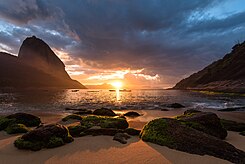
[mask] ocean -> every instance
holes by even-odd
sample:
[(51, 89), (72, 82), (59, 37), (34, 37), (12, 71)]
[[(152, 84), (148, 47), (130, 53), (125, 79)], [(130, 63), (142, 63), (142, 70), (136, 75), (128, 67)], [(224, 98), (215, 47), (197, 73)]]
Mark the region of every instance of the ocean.
[(104, 107), (112, 109), (125, 110), (157, 110), (166, 109), (166, 104), (177, 103), (182, 104), (188, 108), (203, 109), (207, 108), (216, 110), (226, 108), (241, 107), (245, 107), (245, 97), (232, 95), (212, 94), (206, 94), (198, 92), (187, 91), (171, 90), (133, 90), (130, 92), (111, 92), (108, 90), (91, 90), (87, 89), (79, 90), (67, 90), (27, 90), (23, 91), (13, 92), (0, 93), (0, 114), (7, 114), (17, 112), (46, 112), (44, 113), (54, 112), (58, 113), (67, 112), (64, 108), (71, 108), (94, 109)]

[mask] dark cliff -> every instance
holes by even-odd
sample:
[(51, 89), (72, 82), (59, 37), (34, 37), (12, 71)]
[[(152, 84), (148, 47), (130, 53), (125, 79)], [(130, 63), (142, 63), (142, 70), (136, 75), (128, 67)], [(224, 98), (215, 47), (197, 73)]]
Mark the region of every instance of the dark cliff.
[(76, 81), (71, 79), (65, 70), (65, 66), (62, 62), (45, 42), (33, 36), (33, 37), (26, 38), (21, 46), (18, 57), (11, 55), (6, 53), (0, 52), (0, 88), (10, 87), (11, 88), (61, 88), (65, 89), (72, 88), (85, 88), (83, 85)]
[(193, 74), (189, 77), (178, 82), (173, 88), (176, 89), (185, 89), (208, 90), (216, 91), (239, 92), (245, 92), (245, 42), (234, 45), (231, 52), (227, 54), (221, 59), (211, 64), (202, 70), (198, 72)]

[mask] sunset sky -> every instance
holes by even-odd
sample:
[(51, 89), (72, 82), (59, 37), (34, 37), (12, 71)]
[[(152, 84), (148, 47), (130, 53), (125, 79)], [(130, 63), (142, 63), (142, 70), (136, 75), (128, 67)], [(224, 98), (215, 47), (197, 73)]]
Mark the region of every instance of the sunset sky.
[(67, 70), (71, 77), (79, 81), (83, 84), (94, 84), (111, 83), (114, 81), (122, 81), (125, 86), (143, 88), (165, 88), (173, 86), (176, 82), (201, 69), (215, 60), (219, 59), (229, 52), (234, 44), (245, 40), (245, 4), (244, 0), (174, 0), (80, 0), (69, 0), (0, 0), (0, 51), (4, 51), (17, 55), (20, 45), (25, 38), (34, 35), (44, 40), (61, 59), (65, 64)]

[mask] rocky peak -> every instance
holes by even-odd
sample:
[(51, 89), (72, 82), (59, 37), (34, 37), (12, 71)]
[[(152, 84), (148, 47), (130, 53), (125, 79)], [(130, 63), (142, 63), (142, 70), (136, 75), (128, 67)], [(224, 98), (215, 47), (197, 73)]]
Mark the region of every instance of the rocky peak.
[(233, 46), (231, 52), (227, 54), (221, 59), (211, 64), (202, 70), (198, 72), (193, 74), (189, 77), (180, 81), (180, 82), (176, 84), (175, 89), (187, 89), (210, 90), (218, 91), (237, 92), (245, 92), (245, 86), (244, 82), (245, 78), (245, 42), (241, 43), (239, 43)]
[(58, 72), (58, 76), (63, 75), (67, 76), (65, 70), (65, 66), (63, 63), (51, 49), (44, 41), (34, 36), (25, 39), (22, 44), (19, 51), (18, 57), (20, 61), (24, 63), (34, 67), (47, 73), (50, 74), (56, 75)]

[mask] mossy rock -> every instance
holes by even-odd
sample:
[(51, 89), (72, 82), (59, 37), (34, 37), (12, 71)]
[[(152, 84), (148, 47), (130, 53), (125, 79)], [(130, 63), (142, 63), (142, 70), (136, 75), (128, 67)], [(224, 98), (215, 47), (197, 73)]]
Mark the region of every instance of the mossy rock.
[(159, 145), (166, 146), (170, 148), (189, 153), (201, 155), (210, 155), (219, 158), (227, 160), (233, 163), (244, 163), (245, 152), (235, 148), (234, 146), (218, 138), (211, 136), (182, 124), (181, 122), (175, 119), (165, 118), (156, 119), (151, 121), (146, 125), (145, 125), (140, 134), (140, 138), (144, 141), (154, 143)]
[(65, 144), (65, 143), (69, 143), (73, 141), (73, 139), (68, 130), (65, 126), (58, 124), (49, 124), (51, 125), (42, 126), (30, 131), (22, 136), (23, 137), (18, 138), (14, 143), (15, 146), (20, 149), (27, 149), (36, 151), (41, 149), (44, 148), (51, 148), (61, 146)]
[(7, 118), (15, 121), (12, 121), (17, 124), (23, 124), (27, 126), (28, 127), (32, 127), (39, 126), (41, 122), (40, 118), (36, 116), (30, 114), (24, 113), (17, 113), (10, 115), (5, 118)]
[(114, 117), (98, 116), (85, 116), (81, 121), (81, 125), (86, 127), (89, 128), (95, 126), (100, 126), (102, 128), (111, 128), (122, 129), (126, 129), (128, 127), (128, 123), (125, 119), (117, 117), (113, 118)]
[(15, 140), (14, 144), (16, 148), (17, 147), (19, 149), (25, 149), (29, 150), (36, 151), (40, 150), (44, 147), (45, 143), (36, 141), (36, 142), (31, 141), (27, 141), (23, 139), (20, 137), (16, 140)]
[(116, 116), (116, 115), (113, 111), (113, 110), (106, 108), (99, 108), (101, 109), (96, 109), (93, 113), (94, 115), (105, 116)]
[(75, 120), (82, 120), (82, 117), (80, 115), (74, 114), (72, 114), (67, 116), (63, 118), (62, 117), (62, 121), (66, 122), (67, 121), (72, 119)]
[(239, 133), (240, 135), (245, 136), (245, 131), (243, 131)]
[(79, 137), (83, 136), (83, 135), (82, 131), (83, 133), (87, 128), (88, 130), (88, 127), (79, 125), (75, 125), (77, 126), (70, 126), (68, 127), (69, 133), (70, 133), (72, 137)]
[(11, 124), (4, 130), (9, 134), (10, 134), (25, 133), (29, 131), (29, 129), (23, 124)]
[(65, 144), (65, 143), (62, 138), (58, 137), (54, 137), (50, 138), (50, 139), (46, 146), (48, 148), (52, 148), (61, 146)]
[(138, 136), (139, 135), (141, 131), (133, 128), (128, 128), (124, 130), (126, 131), (125, 132), (130, 135), (134, 136)]
[(197, 130), (201, 131), (205, 133), (221, 139), (225, 139), (227, 135), (227, 133), (226, 129), (224, 129), (218, 117), (215, 113), (207, 112), (202, 112), (194, 110), (186, 110), (183, 115), (178, 116), (175, 118), (181, 122), (181, 124), (182, 124)]
[(222, 125), (225, 129), (229, 131), (233, 131), (240, 132), (245, 131), (245, 123), (239, 123), (234, 121), (222, 119), (220, 120)]
[(144, 127), (140, 134), (140, 137), (143, 141), (155, 143), (159, 145), (171, 147), (175, 147), (175, 142), (173, 138), (168, 134), (169, 132), (168, 133), (167, 123), (165, 119), (158, 119), (151, 121), (146, 125)]
[(8, 127), (8, 125), (14, 122), (14, 120), (13, 119), (9, 119), (5, 117), (0, 117), (0, 130), (3, 130)]

